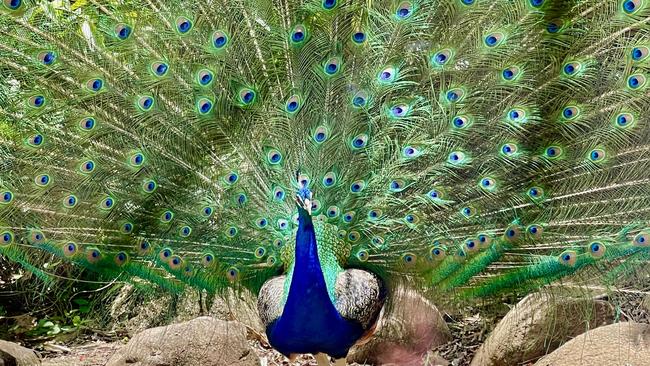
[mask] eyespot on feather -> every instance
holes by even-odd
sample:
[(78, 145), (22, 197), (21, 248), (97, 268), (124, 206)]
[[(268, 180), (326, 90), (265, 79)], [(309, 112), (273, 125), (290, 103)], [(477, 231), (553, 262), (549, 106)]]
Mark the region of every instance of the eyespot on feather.
[(123, 266), (124, 265), (128, 262), (129, 258), (127, 254), (126, 253), (121, 251), (116, 254), (114, 258), (114, 263), (119, 267)]
[(57, 58), (57, 53), (53, 51), (42, 51), (37, 55), (37, 59), (44, 65), (48, 66), (53, 64), (56, 62)]
[(230, 267), (226, 272), (226, 276), (229, 281), (231, 282), (235, 282), (238, 280), (239, 276), (239, 270), (235, 267)]
[(217, 50), (221, 50), (228, 46), (229, 41), (229, 37), (228, 36), (225, 32), (221, 30), (218, 30), (213, 33), (212, 38), (212, 46)]
[(66, 208), (72, 208), (76, 206), (78, 202), (78, 200), (76, 196), (72, 194), (68, 195), (63, 198), (63, 206)]
[(445, 258), (446, 254), (446, 253), (445, 249), (439, 246), (433, 246), (430, 250), (430, 255), (432, 259), (436, 261), (440, 261)]
[(52, 181), (51, 177), (47, 174), (40, 174), (35, 177), (34, 180), (35, 185), (41, 188), (47, 187), (51, 182)]
[(10, 191), (6, 190), (1, 192), (0, 193), (0, 205), (3, 204), (8, 204), (12, 202), (14, 198), (14, 194)]
[(521, 235), (521, 229), (519, 226), (515, 225), (511, 225), (505, 230), (504, 235), (504, 239), (510, 242), (516, 241), (520, 239)]
[(606, 246), (601, 242), (596, 241), (591, 243), (587, 246), (587, 250), (593, 258), (602, 258), (606, 251)]
[(0, 246), (8, 246), (12, 244), (14, 240), (14, 235), (12, 231), (8, 230), (5, 230), (0, 233)]
[(70, 257), (76, 254), (77, 252), (77, 245), (73, 242), (67, 242), (62, 245), (63, 252), (65, 257)]
[(87, 248), (86, 251), (86, 260), (90, 263), (96, 263), (100, 261), (102, 257), (102, 255), (100, 250), (96, 248)]
[(188, 33), (192, 28), (193, 26), (192, 20), (184, 16), (179, 16), (181, 17), (176, 18), (175, 22), (176, 30), (179, 34), (183, 35)]
[(121, 24), (117, 24), (114, 29), (114, 31), (115, 37), (122, 41), (123, 41), (129, 38), (132, 32), (132, 27), (126, 24), (122, 23)]
[(646, 247), (650, 246), (650, 235), (646, 232), (642, 231), (635, 236), (633, 241), (634, 245), (642, 247)]
[(576, 251), (568, 250), (560, 254), (559, 258), (558, 258), (560, 263), (564, 265), (569, 267), (573, 267), (576, 263), (577, 259), (577, 255)]

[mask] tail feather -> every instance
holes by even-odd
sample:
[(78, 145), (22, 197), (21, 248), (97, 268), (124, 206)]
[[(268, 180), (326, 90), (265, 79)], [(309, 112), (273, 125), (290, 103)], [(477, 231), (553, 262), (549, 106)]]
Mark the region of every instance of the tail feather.
[(608, 268), (610, 274), (597, 276), (606, 281), (637, 268), (647, 257), (648, 210), (650, 154), (648, 120), (648, 38), (650, 7), (645, 1), (384, 1), (369, 3), (353, 1), (197, 2), (190, 4), (149, 0), (105, 4), (98, 2), (43, 4), (27, 1), (2, 5), (0, 81), (0, 157), (0, 230), (12, 238), (0, 244), (0, 252), (38, 272), (40, 250), (110, 277), (125, 273), (179, 292), (186, 284), (214, 292), (241, 285), (256, 289), (269, 278), (291, 268), (292, 234), (298, 215), (291, 196), (303, 185), (315, 193), (312, 212), (336, 227), (337, 237), (323, 244), (342, 249), (338, 259), (344, 267), (368, 268), (389, 282), (405, 280), (447, 295), (461, 287), (461, 297), (488, 296), (516, 288), (528, 290), (595, 266)]

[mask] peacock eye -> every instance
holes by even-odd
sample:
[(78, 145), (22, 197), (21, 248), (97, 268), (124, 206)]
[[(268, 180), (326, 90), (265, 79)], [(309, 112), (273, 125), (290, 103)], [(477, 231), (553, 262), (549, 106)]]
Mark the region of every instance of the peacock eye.
[(398, 6), (395, 12), (395, 15), (398, 20), (403, 20), (407, 19), (411, 17), (414, 11), (414, 7), (412, 3), (409, 1), (402, 1)]
[(96, 122), (94, 118), (90, 117), (85, 117), (79, 122), (79, 126), (82, 130), (87, 131), (88, 131), (92, 130), (95, 126)]
[(518, 240), (521, 236), (521, 230), (518, 226), (514, 225), (512, 225), (507, 228), (506, 229), (504, 233), (505, 239), (509, 241), (514, 241)]
[(258, 247), (255, 251), (255, 256), (258, 258), (263, 258), (266, 253), (266, 249), (263, 247)]
[(435, 246), (430, 249), (430, 254), (432, 259), (436, 260), (440, 260), (444, 258), (446, 254), (444, 248)]
[(530, 198), (534, 200), (538, 200), (544, 197), (544, 190), (541, 188), (536, 186), (530, 188), (527, 193)]
[(489, 177), (485, 177), (487, 178), (482, 178), (480, 182), (480, 186), (485, 190), (491, 191), (495, 189), (496, 187), (496, 182), (493, 178)]
[(222, 49), (227, 46), (229, 42), (229, 38), (227, 34), (223, 31), (219, 30), (215, 32), (214, 32), (212, 36), (212, 44), (214, 48), (218, 50)]
[(643, 3), (642, 4), (642, 0), (624, 0), (622, 4), (623, 11), (627, 14), (632, 15), (630, 14), (635, 14), (641, 7)]
[(119, 266), (123, 266), (127, 262), (128, 258), (128, 255), (124, 252), (120, 252), (116, 254), (114, 258), (114, 263)]
[(232, 267), (228, 269), (226, 273), (228, 279), (232, 282), (236, 281), (238, 279), (239, 271), (237, 268), (233, 267)]
[(357, 254), (356, 256), (358, 260), (362, 262), (366, 262), (368, 259), (368, 252), (365, 250), (360, 250)]
[(492, 238), (489, 235), (485, 234), (480, 234), (478, 237), (479, 245), (484, 248), (485, 248), (489, 247), (492, 242)]
[(14, 196), (12, 192), (10, 191), (2, 191), (4, 192), (0, 192), (0, 204), (7, 204), (11, 202), (12, 202)]
[(556, 159), (563, 155), (563, 151), (564, 152), (562, 148), (558, 146), (550, 146), (545, 149), (545, 150), (544, 154), (546, 158), (551, 159), (551, 160)]
[(49, 175), (47, 174), (43, 174), (36, 176), (34, 179), (34, 183), (39, 187), (44, 187), (48, 186), (51, 182), (51, 179)]
[(431, 64), (435, 67), (441, 67), (447, 64), (451, 59), (453, 54), (451, 50), (449, 49), (444, 49), (434, 53), (431, 57)]
[(395, 67), (389, 66), (380, 71), (377, 76), (378, 80), (380, 84), (387, 84), (391, 83), (396, 80), (397, 74), (397, 70)]
[(323, 70), (326, 75), (331, 76), (337, 74), (340, 69), (341, 61), (342, 60), (338, 57), (332, 57), (324, 62), (323, 66)]
[(129, 25), (125, 24), (119, 24), (115, 26), (114, 31), (115, 35), (118, 39), (123, 41), (124, 40), (128, 39), (132, 32), (132, 28)]
[(364, 32), (360, 31), (353, 33), (352, 38), (353, 42), (357, 44), (359, 44), (363, 43), (366, 39), (366, 35)]
[(645, 247), (646, 246), (650, 245), (650, 235), (645, 232), (641, 232), (635, 236), (634, 239), (634, 245), (641, 246)]
[(516, 154), (518, 150), (518, 148), (516, 144), (511, 143), (507, 143), (501, 146), (501, 153), (506, 156), (512, 156)]
[(46, 104), (46, 100), (45, 96), (41, 95), (34, 95), (28, 99), (28, 103), (30, 107), (34, 108), (38, 108), (37, 109), (42, 107)]
[(185, 34), (189, 32), (192, 29), (193, 25), (192, 21), (188, 18), (184, 16), (181, 16), (176, 19), (176, 29), (179, 34)]
[(358, 181), (353, 182), (350, 187), (350, 191), (353, 193), (359, 193), (363, 191), (366, 186), (366, 182), (362, 180), (358, 180)]
[(202, 211), (202, 215), (205, 217), (209, 217), (211, 216), (213, 212), (213, 208), (209, 206), (205, 206), (207, 207), (203, 207)]
[(298, 46), (302, 45), (306, 40), (308, 36), (308, 32), (306, 27), (301, 24), (297, 24), (299, 25), (294, 26), (290, 34), (290, 40), (293, 45)]
[(256, 95), (255, 91), (249, 88), (243, 88), (239, 91), (238, 95), (239, 101), (241, 105), (246, 106), (251, 104), (255, 101), (256, 97)]
[(512, 66), (502, 70), (501, 75), (504, 81), (511, 81), (515, 80), (519, 77), (520, 73), (520, 69), (516, 66)]
[(142, 96), (138, 98), (137, 103), (138, 106), (140, 110), (146, 112), (146, 111), (150, 111), (153, 107), (155, 102), (152, 96)]
[(213, 103), (212, 100), (202, 97), (204, 98), (199, 98), (196, 104), (197, 109), (200, 115), (205, 115), (209, 113), (210, 113), (213, 107)]
[(205, 254), (204, 254), (202, 258), (202, 264), (204, 267), (208, 267), (212, 265), (215, 259), (213, 255), (209, 253)]
[(512, 123), (522, 123), (526, 122), (527, 118), (527, 114), (525, 110), (520, 108), (511, 108), (507, 113), (507, 119)]
[(182, 226), (179, 231), (179, 235), (184, 238), (189, 237), (192, 231), (192, 228), (189, 226)]
[(646, 78), (644, 75), (640, 74), (636, 74), (628, 77), (627, 82), (627, 84), (630, 89), (635, 90), (642, 88), (646, 83)]
[(574, 62), (569, 62), (565, 63), (562, 69), (563, 74), (566, 76), (574, 76), (578, 74), (582, 69), (582, 67), (583, 67), (581, 63), (576, 61), (572, 61)]
[(504, 40), (505, 36), (503, 33), (499, 32), (494, 32), (487, 34), (484, 38), (484, 44), (489, 48), (493, 48), (499, 46)]
[(0, 233), (0, 245), (4, 245), (4, 246), (12, 244), (13, 242), (14, 237), (13, 232), (9, 231), (10, 230), (6, 230)]
[(98, 249), (94, 248), (90, 248), (86, 250), (86, 260), (90, 263), (97, 263), (101, 258), (102, 257), (101, 253)]
[(415, 264), (417, 258), (415, 254), (411, 253), (407, 253), (403, 255), (402, 258), (403, 263), (407, 265), (411, 265)]
[(98, 79), (92, 79), (86, 82), (86, 88), (90, 91), (94, 92), (98, 92), (102, 89), (104, 85), (104, 81), (102, 79), (96, 78)]
[(168, 211), (163, 212), (160, 218), (160, 219), (163, 223), (167, 223), (171, 221), (173, 219), (174, 215), (175, 214), (171, 211), (167, 210)]
[(27, 140), (27, 144), (32, 147), (38, 147), (42, 145), (44, 141), (44, 139), (43, 135), (39, 134), (35, 134)]
[(599, 258), (603, 256), (605, 254), (606, 250), (606, 246), (601, 242), (595, 241), (597, 242), (593, 242), (588, 245), (588, 250), (592, 257)]
[(561, 264), (571, 267), (575, 265), (577, 260), (577, 253), (574, 251), (569, 250), (564, 252), (559, 256), (559, 260)]
[(129, 222), (123, 224), (121, 229), (122, 233), (123, 233), (127, 234), (132, 232), (133, 230), (133, 224)]

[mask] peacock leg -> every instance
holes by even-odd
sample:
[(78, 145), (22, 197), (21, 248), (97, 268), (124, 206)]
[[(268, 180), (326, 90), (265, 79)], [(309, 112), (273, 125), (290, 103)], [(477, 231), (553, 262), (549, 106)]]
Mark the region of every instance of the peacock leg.
[(314, 357), (316, 360), (318, 364), (318, 366), (328, 366), (330, 365), (329, 358), (326, 354), (322, 353), (317, 353), (319, 354), (315, 354)]

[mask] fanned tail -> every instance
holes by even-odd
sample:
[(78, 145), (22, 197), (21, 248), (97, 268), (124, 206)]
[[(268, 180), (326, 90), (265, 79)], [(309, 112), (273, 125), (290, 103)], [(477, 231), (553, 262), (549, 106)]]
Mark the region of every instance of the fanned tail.
[(648, 77), (650, 4), (645, 0), (605, 1), (507, 1), (441, 0), (359, 2), (353, 1), (196, 2), (189, 4), (149, 0), (55, 5), (24, 1), (2, 2), (0, 57), (0, 140), (0, 252), (38, 274), (40, 257), (51, 254), (109, 277), (124, 273), (179, 292), (186, 284), (214, 292), (240, 285), (256, 290), (264, 281), (291, 268), (297, 213), (292, 196), (304, 186), (315, 193), (312, 210), (323, 222), (321, 247), (327, 247), (341, 266), (372, 270), (389, 283), (406, 281), (444, 296), (467, 298), (493, 296), (504, 291), (531, 290), (590, 268), (606, 269), (594, 279), (610, 283), (647, 262), (649, 244), (650, 146)]

